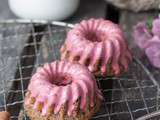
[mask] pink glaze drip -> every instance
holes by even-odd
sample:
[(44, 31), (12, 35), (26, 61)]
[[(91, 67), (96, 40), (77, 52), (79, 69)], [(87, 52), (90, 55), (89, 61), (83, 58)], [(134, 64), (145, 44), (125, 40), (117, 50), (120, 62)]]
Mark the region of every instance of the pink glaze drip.
[[(32, 97), (36, 97), (36, 101), (34, 104), (33, 108), (37, 110), (37, 105), (39, 102), (43, 103), (42, 115), (48, 114), (47, 113), (48, 107), (52, 105), (55, 114), (57, 114), (62, 106), (66, 104), (67, 106), (67, 112), (69, 116), (70, 116), (75, 108), (75, 104), (74, 104), (79, 98), (80, 100), (80, 109), (84, 111), (85, 111), (87, 103), (87, 99), (89, 99), (90, 106), (93, 107), (95, 102), (95, 98), (102, 99), (102, 96), (100, 91), (97, 86), (94, 78), (92, 74), (83, 66), (79, 64), (70, 63), (65, 61), (56, 61), (54, 62), (45, 64), (43, 67), (39, 67), (36, 73), (32, 76), (28, 89), (31, 93)], [(26, 105), (30, 103), (26, 99), (25, 103)]]
[[(71, 30), (69, 32), (66, 39), (65, 44), (66, 49), (70, 52), (70, 55), (69, 60), (72, 61), (75, 56), (80, 56), (80, 58), (79, 63), (84, 65), (86, 60), (90, 57), (90, 63), (88, 67), (91, 72), (94, 72), (94, 64), (95, 66), (97, 60), (99, 60), (102, 62), (101, 67), (101, 72), (104, 76), (107, 72), (107, 65), (111, 60), (112, 62), (110, 63), (114, 74), (117, 75), (119, 74), (121, 69), (123, 69), (127, 70), (129, 61), (131, 61), (132, 58), (127, 46), (122, 32), (118, 25), (115, 24), (108, 20), (98, 19), (91, 19), (89, 20), (83, 20), (80, 24), (76, 24), (74, 28)], [(66, 59), (64, 55), (62, 53), (61, 60)], [(63, 50), (64, 46), (62, 46)]]

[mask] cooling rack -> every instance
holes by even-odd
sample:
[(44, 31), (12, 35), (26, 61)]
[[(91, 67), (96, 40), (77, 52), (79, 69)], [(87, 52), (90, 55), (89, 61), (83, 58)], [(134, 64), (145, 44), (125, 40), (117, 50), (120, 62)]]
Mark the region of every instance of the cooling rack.
[[(30, 78), (35, 71), (37, 67), (41, 65), (46, 62), (50, 62), (59, 58), (60, 55), (59, 50), (65, 39), (67, 31), (71, 29), (74, 25), (61, 22), (55, 22), (32, 20), (8, 20), (6, 21), (0, 21), (0, 85), (0, 110), (5, 110), (11, 113), (11, 119), (14, 120), (28, 120), (28, 119), (23, 109), (23, 102), (28, 83)], [(145, 115), (153, 112), (159, 110), (159, 86), (154, 78), (147, 68), (142, 64), (140, 60), (134, 57), (133, 61), (130, 65), (128, 72), (122, 74), (118, 77), (110, 77), (110, 76), (103, 78), (97, 76), (97, 83), (102, 91), (105, 98), (100, 109), (98, 113), (93, 116), (92, 120), (134, 120)]]

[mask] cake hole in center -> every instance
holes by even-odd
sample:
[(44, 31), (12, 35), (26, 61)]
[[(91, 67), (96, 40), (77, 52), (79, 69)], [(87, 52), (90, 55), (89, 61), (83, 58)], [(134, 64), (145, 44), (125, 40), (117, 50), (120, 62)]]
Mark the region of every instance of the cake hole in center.
[(58, 86), (64, 86), (68, 85), (72, 83), (72, 78), (70, 76), (64, 75), (62, 76), (60, 76), (56, 78), (55, 79), (52, 83)]
[(87, 33), (86, 32), (85, 38), (86, 36), (86, 39), (92, 42), (101, 42), (102, 40), (100, 36), (99, 37), (98, 33), (95, 32), (97, 31), (91, 31)]

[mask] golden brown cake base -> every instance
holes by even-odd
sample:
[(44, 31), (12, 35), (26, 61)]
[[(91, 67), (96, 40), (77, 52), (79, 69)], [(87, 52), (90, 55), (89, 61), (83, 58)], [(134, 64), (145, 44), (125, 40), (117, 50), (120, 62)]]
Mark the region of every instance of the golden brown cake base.
[[(34, 101), (35, 101), (32, 97), (32, 100), (31, 100), (29, 105), (24, 105), (25, 110), (28, 116), (31, 120), (89, 120), (92, 116), (94, 113), (98, 111), (101, 104), (101, 101), (100, 100), (96, 100), (96, 103), (94, 107), (92, 108), (91, 109), (88, 105), (86, 112), (85, 113), (80, 110), (79, 109), (79, 102), (75, 103), (76, 105), (77, 111), (74, 111), (72, 115), (73, 116), (68, 116), (65, 110), (67, 109), (63, 106), (63, 108), (62, 106), (58, 114), (52, 114), (54, 113), (50, 110), (49, 110), (47, 115), (43, 116), (41, 115), (41, 111), (42, 107), (43, 106), (39, 105), (39, 110), (37, 110), (33, 109)], [(30, 96), (26, 96), (26, 98), (28, 99), (27, 97), (31, 97)]]
[(7, 112), (3, 112), (5, 111), (1, 112), (0, 113), (0, 120), (9, 120), (10, 118), (10, 114)]

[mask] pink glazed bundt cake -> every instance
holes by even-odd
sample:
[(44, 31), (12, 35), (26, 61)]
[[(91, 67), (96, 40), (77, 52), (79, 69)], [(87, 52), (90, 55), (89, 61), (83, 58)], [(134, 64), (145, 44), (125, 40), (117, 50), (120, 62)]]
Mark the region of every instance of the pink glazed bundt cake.
[(97, 111), (100, 106), (101, 100), (103, 99), (101, 93), (96, 84), (94, 76), (92, 74), (86, 67), (76, 63), (71, 63), (64, 61), (56, 61), (54, 62), (45, 64), (43, 67), (38, 68), (37, 72), (32, 76), (30, 83), (28, 87), (28, 91), (26, 94), (24, 105), (25, 110), (30, 118), (32, 119), (30, 120), (86, 120), (90, 119), (93, 114)]
[(77, 61), (81, 64), (87, 66), (91, 72), (95, 74), (96, 75), (100, 75), (100, 74), (104, 76), (107, 75), (119, 75), (121, 71), (125, 70), (126, 71), (127, 71), (129, 62), (132, 58), (129, 50), (126, 43), (125, 42), (122, 31), (117, 25), (108, 20), (98, 19), (92, 19), (88, 20), (83, 20), (80, 24), (76, 24), (74, 28), (68, 32), (68, 34), (66, 40), (64, 44), (61, 48), (61, 58), (62, 60)]

